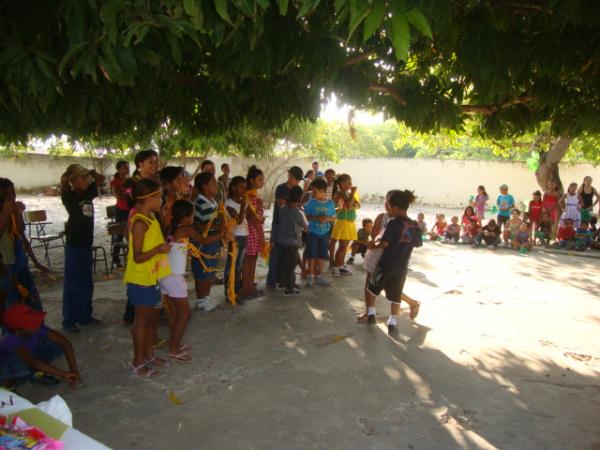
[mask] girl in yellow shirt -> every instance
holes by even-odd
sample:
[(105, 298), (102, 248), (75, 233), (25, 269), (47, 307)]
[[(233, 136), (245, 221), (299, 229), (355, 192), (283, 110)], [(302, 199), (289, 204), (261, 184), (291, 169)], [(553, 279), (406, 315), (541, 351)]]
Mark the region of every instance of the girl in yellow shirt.
[(155, 307), (160, 301), (159, 280), (169, 275), (170, 271), (167, 255), (170, 250), (170, 245), (165, 242), (160, 225), (154, 214), (160, 213), (161, 203), (161, 190), (157, 183), (148, 179), (139, 180), (134, 186), (132, 194), (136, 204), (136, 213), (131, 218), (129, 224), (129, 247), (127, 267), (124, 276), (129, 300), (135, 308), (135, 317), (132, 329), (132, 333), (134, 349), (134, 357), (131, 367), (133, 376), (149, 377), (158, 373), (151, 366), (167, 366), (167, 361), (154, 355), (152, 340), (155, 324)]

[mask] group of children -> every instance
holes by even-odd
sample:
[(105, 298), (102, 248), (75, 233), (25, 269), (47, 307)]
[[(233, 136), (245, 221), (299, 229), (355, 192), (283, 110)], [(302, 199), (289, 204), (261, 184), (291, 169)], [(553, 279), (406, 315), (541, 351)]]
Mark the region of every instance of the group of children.
[(600, 198), (592, 183), (592, 177), (585, 177), (583, 184), (578, 187), (577, 183), (571, 183), (566, 193), (560, 194), (558, 184), (553, 180), (549, 181), (547, 190), (543, 194), (538, 190), (533, 193), (526, 212), (522, 212), (515, 207), (515, 199), (510, 193), (507, 185), (500, 186), (496, 203), (492, 211), (497, 211), (497, 219), (490, 219), (485, 226), (483, 222), (489, 198), (484, 186), (479, 186), (477, 194), (470, 201), (470, 205), (466, 207), (461, 219), (457, 216), (452, 217), (448, 225), (444, 214), (437, 214), (435, 223), (429, 231), (421, 213), (417, 218), (423, 234), (432, 240), (439, 240), (445, 243), (455, 243), (462, 242), (478, 247), (484, 245), (494, 249), (501, 245), (523, 252), (531, 251), (535, 245), (540, 246), (582, 251), (592, 248), (600, 249), (599, 234), (597, 226), (598, 219), (592, 213)]

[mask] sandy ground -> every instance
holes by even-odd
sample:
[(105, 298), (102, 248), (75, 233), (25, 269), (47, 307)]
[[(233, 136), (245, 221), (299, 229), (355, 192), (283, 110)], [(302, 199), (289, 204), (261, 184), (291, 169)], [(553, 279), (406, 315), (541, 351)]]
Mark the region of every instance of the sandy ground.
[[(276, 292), (238, 308), (223, 306), (211, 313), (194, 312), (185, 341), (193, 346), (194, 362), (175, 366), (150, 381), (131, 379), (127, 367), (132, 354), (128, 330), (120, 321), (124, 304), (124, 289), (118, 280), (97, 282), (94, 307), (106, 326), (88, 329), (73, 338), (85, 383), (73, 392), (63, 385), (53, 388), (25, 385), (18, 392), (35, 402), (60, 393), (72, 409), (75, 427), (116, 449), (447, 449), (451, 448), (550, 449), (600, 449), (600, 411), (600, 309), (597, 259), (539, 253), (523, 255), (504, 250), (492, 251), (429, 243), (415, 251), (406, 292), (422, 301), (421, 315), (412, 323), (404, 310), (397, 336), (388, 336), (385, 324), (387, 301), (378, 299), (379, 324), (371, 327), (355, 323), (355, 314), (361, 310), (364, 273), (357, 264), (354, 276), (336, 280), (331, 288), (305, 289), (299, 298), (287, 298)], [(50, 326), (60, 326), (61, 283), (39, 280)], [(179, 406), (168, 400), (171, 390), (184, 402)], [(222, 299), (222, 286), (213, 292)]]

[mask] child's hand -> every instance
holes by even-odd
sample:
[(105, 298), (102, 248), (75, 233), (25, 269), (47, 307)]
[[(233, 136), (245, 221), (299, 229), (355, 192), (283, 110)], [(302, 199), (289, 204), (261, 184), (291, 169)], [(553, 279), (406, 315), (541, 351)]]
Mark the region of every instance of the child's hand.
[(157, 253), (166, 254), (170, 252), (171, 248), (171, 244), (167, 243), (164, 243), (156, 247), (156, 249)]
[(66, 372), (62, 377), (65, 382), (67, 382), (70, 388), (75, 388), (81, 381), (79, 374), (75, 372)]
[(319, 216), (318, 220), (320, 224), (321, 223), (324, 223), (328, 221), (328, 217), (324, 216)]

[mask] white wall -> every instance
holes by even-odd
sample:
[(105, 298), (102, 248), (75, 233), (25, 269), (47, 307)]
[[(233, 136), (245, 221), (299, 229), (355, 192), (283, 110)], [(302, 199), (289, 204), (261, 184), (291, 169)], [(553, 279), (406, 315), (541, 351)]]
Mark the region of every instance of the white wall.
[[(351, 159), (336, 163), (321, 163), (321, 171), (331, 166), (338, 173), (349, 173), (362, 196), (383, 196), (389, 189), (404, 188), (414, 190), (421, 204), (448, 206), (452, 207), (464, 205), (470, 196), (475, 194), (478, 185), (483, 184), (492, 198), (496, 197), (499, 185), (506, 183), (518, 201), (528, 202), (533, 191), (538, 189), (534, 174), (522, 162), (478, 161), (456, 161), (450, 160), (381, 158), (377, 159)], [(35, 189), (58, 184), (61, 175), (69, 164), (76, 162), (101, 171), (108, 175), (113, 173), (115, 161), (80, 158), (53, 158), (42, 155), (29, 155), (23, 158), (0, 160), (0, 176), (11, 178), (18, 189)], [(312, 159), (300, 159), (284, 160), (275, 158), (263, 160), (213, 157), (219, 173), (221, 163), (226, 162), (231, 165), (233, 175), (244, 175), (252, 163), (262, 168), (267, 176), (267, 183), (263, 195), (268, 198), (272, 195), (273, 187), (285, 180), (287, 168), (297, 164), (306, 171), (311, 167)], [(561, 165), (561, 177), (565, 185), (573, 181), (581, 184), (584, 176), (591, 175), (600, 186), (600, 168), (587, 164)], [(187, 169), (193, 172), (197, 166), (197, 161), (190, 161)]]

